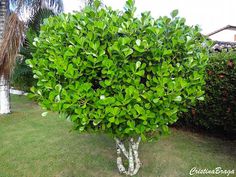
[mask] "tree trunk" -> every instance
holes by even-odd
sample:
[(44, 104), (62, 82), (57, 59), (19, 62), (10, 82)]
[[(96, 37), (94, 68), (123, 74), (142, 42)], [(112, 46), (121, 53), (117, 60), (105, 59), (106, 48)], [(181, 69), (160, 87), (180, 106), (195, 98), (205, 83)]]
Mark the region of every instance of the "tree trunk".
[[(117, 166), (120, 173), (127, 175), (132, 176), (136, 175), (139, 170), (141, 166), (141, 163), (139, 158), (138, 153), (139, 144), (141, 140), (141, 138), (139, 137), (137, 142), (134, 142), (134, 140), (132, 137), (129, 141), (129, 150), (126, 149), (124, 143), (117, 138), (115, 138), (117, 150)], [(125, 168), (122, 157), (124, 157), (127, 159), (128, 163), (128, 169)]]
[(10, 99), (9, 94), (10, 96), (9, 92), (10, 93), (9, 83), (7, 79), (4, 79), (6, 78), (2, 75), (1, 77), (0, 75), (0, 114), (5, 114), (10, 113)]
[(9, 4), (8, 0), (1, 0), (0, 3), (0, 43), (1, 45), (1, 41), (3, 34), (4, 28), (4, 24), (5, 24), (8, 11)]
[[(2, 74), (0, 74), (0, 114), (5, 114), (10, 113), (10, 108), (9, 91), (9, 77), (4, 77), (4, 75)], [(0, 3), (0, 47), (1, 45), (3, 34), (5, 24), (8, 11), (8, 0), (1, 0)]]

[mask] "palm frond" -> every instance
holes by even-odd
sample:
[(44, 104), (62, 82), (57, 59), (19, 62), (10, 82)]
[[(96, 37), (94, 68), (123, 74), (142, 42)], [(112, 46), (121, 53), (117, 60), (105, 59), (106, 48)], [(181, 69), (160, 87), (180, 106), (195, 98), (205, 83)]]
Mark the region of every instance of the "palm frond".
[(34, 32), (39, 32), (40, 30), (40, 25), (44, 23), (43, 22), (44, 19), (54, 15), (56, 14), (51, 10), (46, 8), (40, 8), (31, 18), (28, 23), (28, 27), (32, 28), (32, 30), (36, 31)]
[(32, 17), (30, 21), (28, 23), (27, 28), (28, 28), (25, 34), (25, 39), (23, 45), (21, 46), (20, 53), (23, 57), (19, 60), (18, 58), (16, 61), (16, 65), (15, 63), (14, 71), (11, 76), (11, 85), (17, 88), (22, 90), (29, 91), (29, 88), (33, 86), (35, 83), (35, 79), (33, 78), (33, 74), (32, 69), (28, 66), (26, 65), (25, 60), (27, 59), (31, 59), (32, 57), (32, 53), (36, 52), (36, 48), (33, 44), (34, 40), (35, 37), (39, 36), (40, 26), (43, 22), (44, 19), (49, 17), (50, 16), (55, 15), (52, 10), (46, 9), (42, 9), (40, 8)]
[(20, 54), (24, 56), (24, 58), (30, 59), (31, 57), (32, 59), (32, 54), (36, 49), (36, 48), (33, 44), (34, 38), (37, 37), (37, 32), (35, 31), (30, 27), (29, 27), (25, 34), (25, 39), (22, 46), (21, 46), (20, 50)]
[(28, 23), (28, 28), (25, 34), (25, 38), (22, 48), (21, 46), (20, 55), (21, 53), (24, 57), (24, 58), (28, 59), (32, 58), (32, 53), (34, 53), (36, 49), (37, 48), (33, 45), (34, 39), (34, 38), (38, 36), (40, 31), (40, 25), (43, 24), (43, 20), (51, 16), (55, 15), (52, 10), (46, 9), (39, 9), (32, 17), (30, 21)]
[[(31, 20), (34, 18), (29, 19), (29, 17), (34, 16), (34, 14), (38, 13), (39, 9), (44, 5), (47, 9), (54, 10), (58, 13), (62, 11), (63, 9), (63, 5), (62, 0), (11, 0), (12, 2), (14, 1), (16, 5), (16, 7), (15, 11), (11, 13), (6, 22), (5, 28), (4, 30), (3, 37), (0, 50), (0, 75), (4, 75), (5, 77), (9, 77), (13, 68), (19, 49), (22, 43), (24, 38), (25, 24), (30, 23), (35, 23), (36, 25), (38, 19)], [(36, 28), (39, 28), (39, 26), (35, 25)], [(49, 13), (48, 10), (47, 13)], [(25, 17), (28, 16), (27, 18)]]
[(32, 5), (31, 3), (32, 9), (32, 10), (36, 12), (41, 8), (49, 9), (53, 11), (56, 15), (57, 14), (63, 11), (64, 9), (63, 0), (32, 0)]
[(4, 30), (3, 37), (0, 50), (0, 75), (2, 75), (5, 77), (9, 77), (12, 69), (15, 62), (15, 60), (19, 50), (19, 48), (23, 40), (24, 28), (24, 24), (18, 17), (16, 13), (12, 13), (8, 18), (6, 22), (5, 28)]

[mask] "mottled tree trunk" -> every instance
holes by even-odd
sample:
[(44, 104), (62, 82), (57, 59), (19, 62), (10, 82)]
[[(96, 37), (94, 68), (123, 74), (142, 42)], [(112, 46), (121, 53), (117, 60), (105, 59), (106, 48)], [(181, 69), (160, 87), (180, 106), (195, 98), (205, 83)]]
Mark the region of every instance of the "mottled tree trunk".
[(6, 79), (3, 75), (1, 76), (0, 77), (0, 114), (5, 114), (10, 113), (10, 96), (9, 98), (10, 92), (9, 83), (8, 79)]
[[(5, 114), (10, 113), (10, 106), (9, 91), (10, 93), (9, 86), (9, 77), (7, 77), (0, 73), (0, 114)], [(4, 28), (4, 27), (6, 20), (8, 8), (8, 0), (1, 0), (0, 3), (0, 47), (1, 45), (2, 39)]]
[[(137, 142), (134, 142), (134, 140), (132, 137), (129, 141), (129, 150), (126, 149), (124, 143), (120, 140), (118, 138), (114, 139), (116, 140), (117, 154), (117, 166), (120, 173), (127, 175), (132, 176), (136, 175), (139, 170), (141, 166), (141, 163), (139, 158), (138, 153), (139, 144), (141, 140), (141, 138), (139, 137)], [(124, 157), (127, 159), (128, 163), (128, 169), (125, 168), (122, 157)]]

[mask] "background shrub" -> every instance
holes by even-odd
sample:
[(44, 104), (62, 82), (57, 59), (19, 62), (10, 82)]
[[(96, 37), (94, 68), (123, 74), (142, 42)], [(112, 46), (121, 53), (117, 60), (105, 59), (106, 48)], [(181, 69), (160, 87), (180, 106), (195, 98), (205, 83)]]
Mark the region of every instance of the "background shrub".
[(211, 132), (216, 132), (229, 134), (236, 134), (236, 65), (236, 51), (231, 51), (227, 52), (226, 51), (219, 53), (211, 53), (207, 68), (206, 87), (206, 93), (205, 102), (198, 102), (196, 106), (191, 108), (189, 112), (182, 115), (178, 123), (186, 126), (190, 126), (194, 127), (203, 128)]
[(178, 112), (186, 110), (187, 106), (194, 104), (196, 99), (203, 100), (203, 92), (205, 66), (208, 59), (208, 49), (202, 44), (206, 44), (206, 40), (200, 33), (198, 27), (190, 27), (185, 24), (185, 19), (177, 17), (177, 11), (173, 11), (170, 18), (165, 16), (154, 20), (149, 13), (142, 13), (141, 18), (134, 17), (135, 10), (133, 1), (127, 1), (125, 12), (115, 11), (109, 8), (86, 8), (81, 12), (74, 14), (64, 14), (57, 17), (51, 17), (47, 19), (41, 29), (39, 37), (35, 39), (35, 45), (37, 49), (32, 60), (26, 61), (33, 69), (34, 76), (37, 80), (37, 85), (32, 90), (33, 94), (31, 96), (35, 97), (43, 108), (67, 114), (70, 119), (77, 124), (78, 130), (83, 131), (100, 130), (121, 138), (138, 135), (145, 139), (149, 135), (157, 131), (164, 133), (168, 132), (168, 125), (176, 122)]

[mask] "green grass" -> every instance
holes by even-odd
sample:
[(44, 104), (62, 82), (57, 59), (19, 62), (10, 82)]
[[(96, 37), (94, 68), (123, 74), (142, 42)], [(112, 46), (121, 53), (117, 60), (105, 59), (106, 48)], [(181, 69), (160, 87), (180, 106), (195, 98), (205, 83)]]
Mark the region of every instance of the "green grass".
[[(54, 113), (49, 113), (47, 117), (41, 117), (42, 110), (33, 102), (22, 96), (12, 96), (12, 107), (13, 113), (0, 117), (0, 177), (119, 177), (116, 167), (116, 159), (115, 144), (112, 138), (108, 136), (99, 134), (80, 134), (75, 131), (71, 131), (73, 126), (72, 123), (60, 118)], [(189, 170), (193, 167), (213, 169), (219, 166), (225, 169), (235, 170), (235, 174), (229, 176), (236, 176), (236, 141), (227, 141), (183, 131), (172, 129), (171, 135), (163, 137), (158, 142), (148, 143), (142, 143), (140, 146), (140, 157), (144, 165), (137, 176), (142, 177), (183, 177), (188, 176)], [(194, 175), (194, 177), (216, 176), (218, 177), (227, 175)]]

